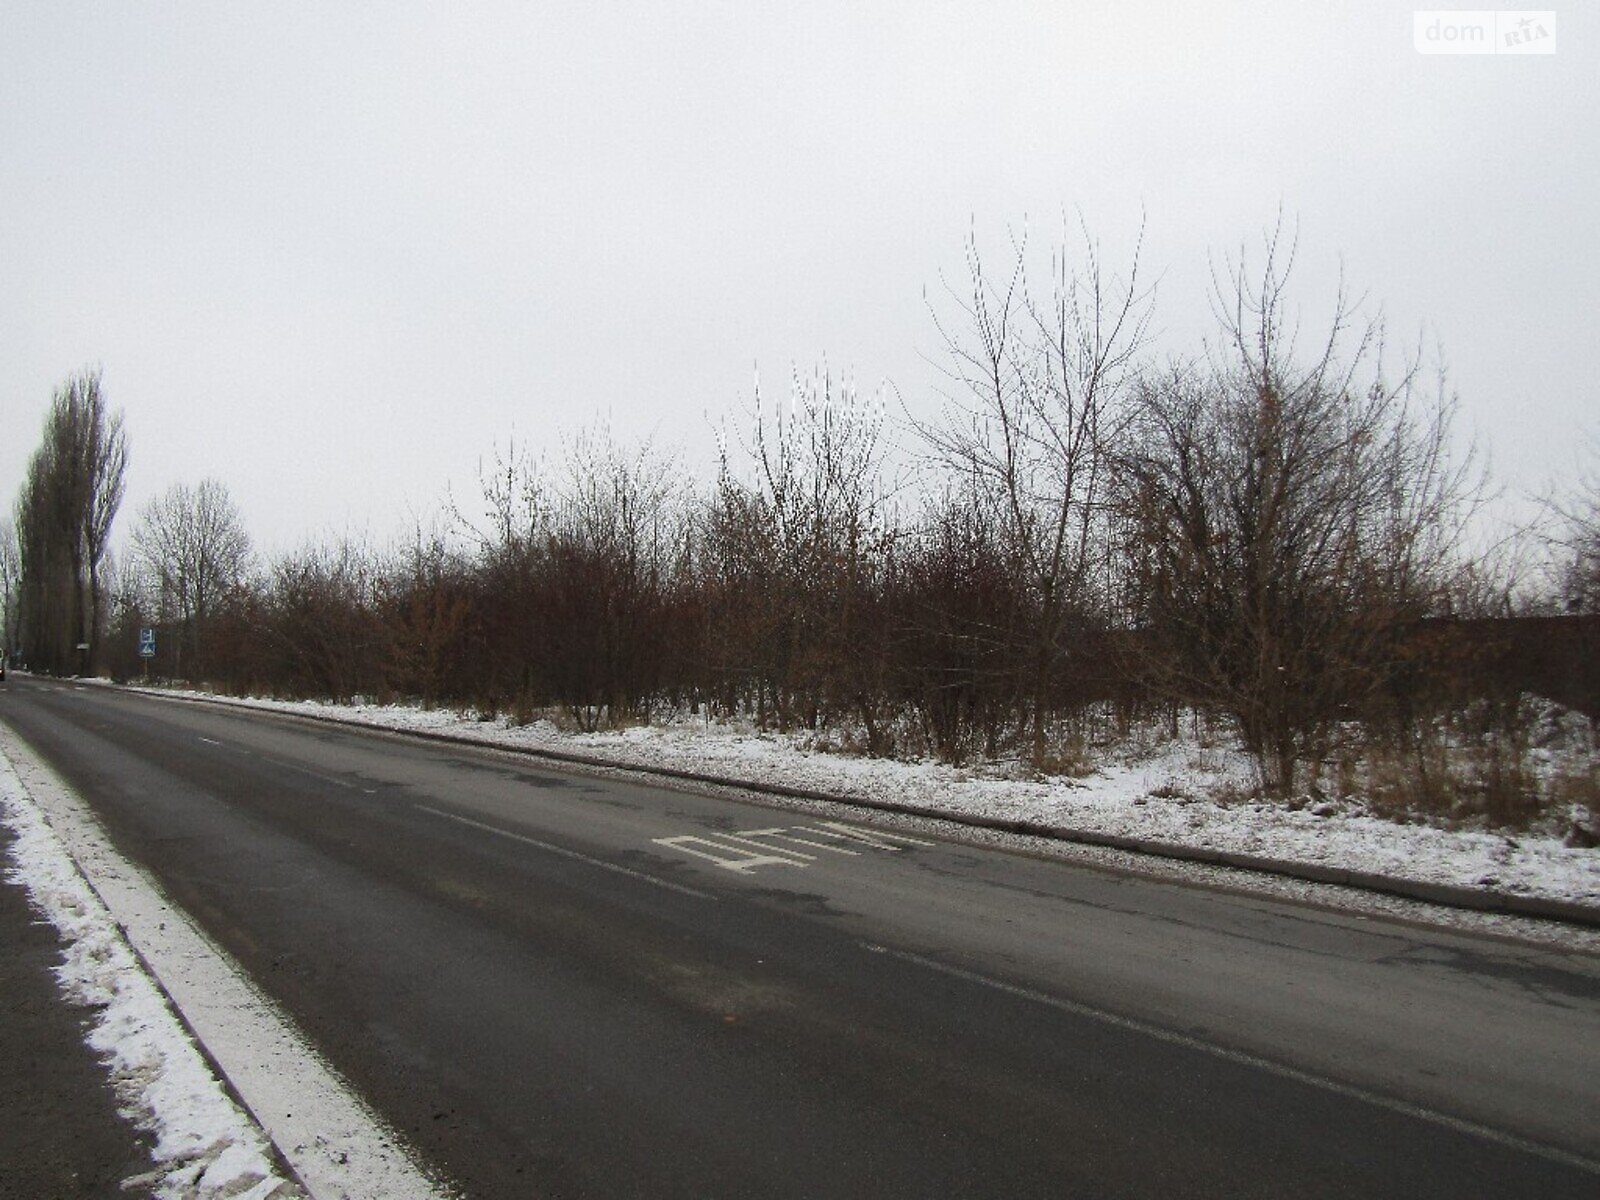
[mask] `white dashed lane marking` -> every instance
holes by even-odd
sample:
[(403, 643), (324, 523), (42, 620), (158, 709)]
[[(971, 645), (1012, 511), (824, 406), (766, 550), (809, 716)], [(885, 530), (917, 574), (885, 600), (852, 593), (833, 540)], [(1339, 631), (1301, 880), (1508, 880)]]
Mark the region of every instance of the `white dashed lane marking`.
[(535, 847), (546, 852), (585, 863), (593, 867), (628, 876), (664, 889), (708, 900), (716, 900), (715, 896), (705, 892), (554, 844), (461, 815), (416, 803), (417, 810), (511, 840)]

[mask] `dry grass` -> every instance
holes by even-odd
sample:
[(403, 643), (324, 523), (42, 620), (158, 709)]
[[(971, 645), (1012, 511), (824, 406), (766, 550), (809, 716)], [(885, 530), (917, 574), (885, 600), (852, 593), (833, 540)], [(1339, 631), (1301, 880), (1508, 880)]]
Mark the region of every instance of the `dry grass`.
[(1097, 766), (1090, 745), (1082, 735), (1070, 734), (1058, 740), (1041, 754), (1034, 757), (1033, 766), (1039, 776), (1081, 778), (1093, 774)]

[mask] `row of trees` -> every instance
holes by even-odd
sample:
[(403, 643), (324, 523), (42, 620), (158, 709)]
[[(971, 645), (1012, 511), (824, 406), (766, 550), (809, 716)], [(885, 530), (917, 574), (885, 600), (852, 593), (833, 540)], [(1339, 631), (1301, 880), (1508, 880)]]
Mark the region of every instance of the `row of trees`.
[[(576, 436), (553, 464), (511, 446), (484, 475), (482, 515), (463, 512), (384, 553), (354, 544), (315, 546), (260, 564), (222, 483), (174, 488), (141, 510), (113, 587), (109, 667), (133, 674), (137, 627), (161, 628), (161, 673), (243, 691), (291, 695), (407, 697), (523, 716), (557, 705), (585, 729), (644, 717), (661, 702), (751, 715), (767, 726), (848, 726), (870, 753), (930, 751), (950, 760), (1013, 752), (1044, 765), (1098, 724), (1189, 707), (1228, 721), (1258, 760), (1264, 790), (1285, 795), (1311, 785), (1333, 747), (1353, 733), (1412, 745), (1441, 708), (1461, 704), (1459, 644), (1424, 635), (1430, 618), (1493, 608), (1458, 547), (1478, 491), (1469, 458), (1453, 454), (1450, 397), (1412, 363), (1388, 374), (1381, 326), (1356, 323), (1342, 303), (1314, 348), (1301, 353), (1288, 318), (1289, 251), (1275, 239), (1256, 274), (1237, 263), (1216, 286), (1218, 339), (1204, 355), (1153, 365), (1147, 347), (1150, 301), (1137, 262), (1114, 278), (1087, 237), (1078, 271), (1058, 252), (1043, 295), (1031, 290), (1023, 250), (997, 278), (970, 246), (967, 278), (940, 324), (950, 369), (943, 413), (911, 428), (917, 452), (892, 456), (885, 403), (825, 376), (795, 380), (788, 403), (769, 410), (759, 391), (749, 433), (725, 437), (715, 485), (697, 491), (666, 453), (623, 447), (602, 428)], [(21, 506), (23, 623), (35, 665), (73, 666), (43, 651), (67, 642), (28, 597), (50, 561), (57, 590), (84, 597), (73, 630), (94, 629), (100, 563), (125, 456), (119, 422), (97, 416), (118, 485), (55, 526), (38, 525), (33, 475)], [(1595, 503), (1572, 505), (1567, 599), (1595, 608)], [(99, 381), (85, 376), (58, 394), (35, 474), (70, 458), (67, 433)], [(79, 531), (77, 541), (38, 542), (40, 527)]]
[(103, 568), (109, 549), (112, 525), (122, 500), (127, 448), (121, 415), (108, 411), (97, 370), (74, 375), (55, 392), (45, 423), (42, 442), (30, 460), (15, 510), (15, 524), (0, 543), (0, 569), (5, 587), (5, 648), (19, 651), (35, 668), (56, 673), (86, 670), (94, 662), (105, 613)]

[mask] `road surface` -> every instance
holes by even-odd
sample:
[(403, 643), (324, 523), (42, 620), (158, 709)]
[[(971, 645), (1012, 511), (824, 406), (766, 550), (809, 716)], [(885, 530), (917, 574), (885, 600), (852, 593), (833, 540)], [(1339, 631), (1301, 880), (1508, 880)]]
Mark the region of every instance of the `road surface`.
[(13, 675), (0, 693), (3, 719), (92, 804), (115, 842), (227, 949), (421, 1155), (471, 1196), (718, 1197), (1595, 1196), (1600, 1181), (1600, 960), (988, 850), (868, 819), (844, 822), (637, 781), (560, 770), (517, 756)]

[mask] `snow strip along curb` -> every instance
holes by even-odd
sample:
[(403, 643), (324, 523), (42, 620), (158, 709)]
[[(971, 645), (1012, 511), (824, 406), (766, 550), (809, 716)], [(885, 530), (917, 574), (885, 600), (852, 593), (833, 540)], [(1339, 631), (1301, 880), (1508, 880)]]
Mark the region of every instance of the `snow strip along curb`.
[[(84, 1039), (110, 1077), (120, 1112), (152, 1137), (148, 1170), (121, 1181), (121, 1190), (162, 1197), (181, 1196), (205, 1200), (303, 1200), (305, 1194), (263, 1133), (212, 1070), (161, 991), (16, 774), (11, 763), (0, 750), (0, 820), (13, 834), (6, 877), (26, 890), (30, 907), (55, 929), (61, 943), (61, 962), (52, 971), (62, 998), (91, 1010)], [(68, 1147), (77, 1139), (71, 1126), (59, 1135)]]
[[(0, 723), (0, 789), (8, 813), (56, 843), (60, 864), (53, 873), (103, 905), (112, 938), (120, 930), (126, 961), (116, 988), (144, 986), (157, 997), (143, 1007), (167, 1019), (172, 1030), (137, 1067), (145, 1076), (140, 1107), (150, 1107), (161, 1144), (198, 1145), (189, 1158), (216, 1151), (195, 1173), (202, 1177), (181, 1191), (162, 1186), (157, 1195), (283, 1199), (308, 1193), (316, 1200), (449, 1200), (452, 1194), (427, 1175), (397, 1134), (360, 1099), (237, 965), (181, 910), (167, 902), (152, 879), (117, 853), (88, 806), (6, 726)], [(162, 1092), (173, 1093), (175, 1079), (194, 1092), (196, 1074), (216, 1093), (206, 1103), (162, 1109)], [(263, 1131), (306, 1190), (266, 1173)], [(256, 1122), (254, 1126), (223, 1093), (205, 1058)], [(240, 1183), (240, 1174), (254, 1175), (254, 1186)], [(225, 1166), (231, 1178), (214, 1178)]]
[(643, 764), (538, 747), (520, 746), (468, 735), (400, 727), (318, 713), (286, 712), (229, 698), (171, 695), (156, 689), (127, 689), (173, 701), (214, 705), (440, 743), (468, 746), (563, 764), (628, 772), (785, 798), (847, 806), (1001, 832), (1250, 871), (1306, 882), (1345, 886), (1448, 907), (1549, 920), (1600, 928), (1600, 907), (1556, 899), (1424, 881), (1298, 861), (1052, 825), (737, 778), (654, 764)]

